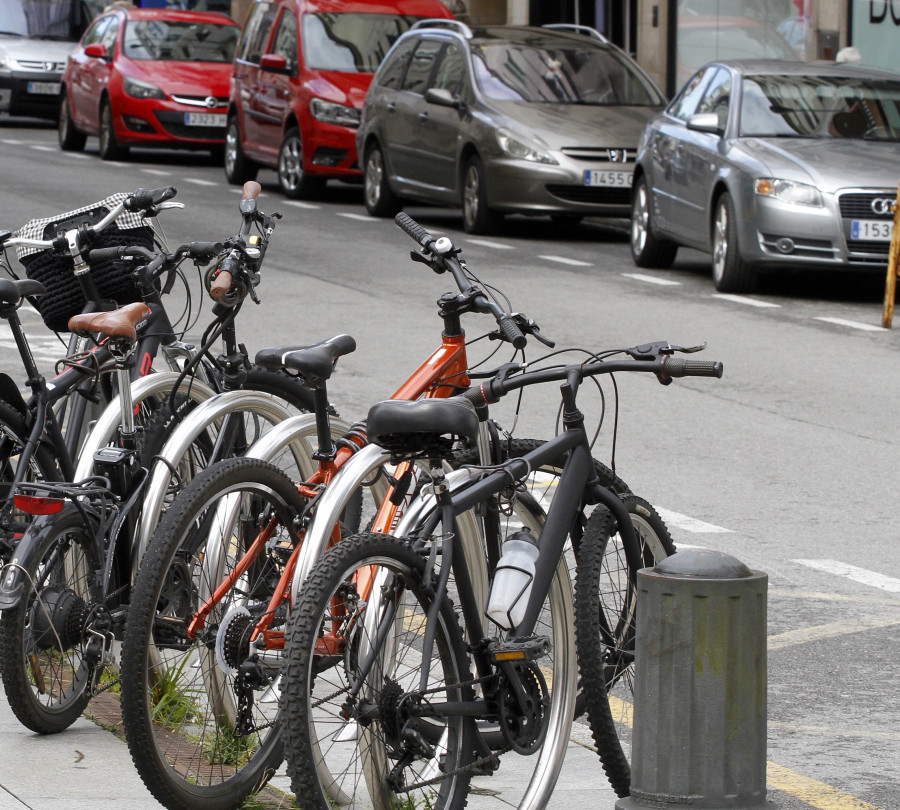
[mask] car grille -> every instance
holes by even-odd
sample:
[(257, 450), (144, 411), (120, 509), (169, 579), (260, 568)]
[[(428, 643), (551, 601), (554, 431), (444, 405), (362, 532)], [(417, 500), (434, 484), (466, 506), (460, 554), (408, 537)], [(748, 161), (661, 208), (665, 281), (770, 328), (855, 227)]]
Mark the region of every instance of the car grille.
[[(853, 192), (839, 195), (838, 202), (841, 215), (844, 220), (860, 219), (892, 221), (894, 217), (893, 212), (875, 213), (872, 209), (872, 200), (881, 199), (895, 200), (896, 192), (892, 188), (880, 191), (868, 192)], [(854, 254), (864, 254), (848, 257), (852, 264), (883, 264), (887, 261), (890, 245), (890, 241), (869, 241), (847, 239), (847, 249)], [(843, 232), (849, 235), (850, 227), (848, 222)]]
[(637, 150), (632, 148), (586, 147), (562, 147), (560, 151), (567, 156), (575, 160), (583, 160), (598, 163), (634, 163), (637, 155)]
[(16, 59), (17, 63), (23, 70), (36, 73), (54, 73), (61, 74), (65, 67), (65, 62), (44, 61), (38, 60)]
[(215, 98), (216, 104), (213, 106), (207, 106), (207, 99), (210, 96), (180, 96), (172, 95), (172, 99), (178, 103), (187, 105), (201, 107), (211, 110), (226, 107), (228, 103), (228, 97), (219, 97)]
[(184, 113), (168, 111), (156, 111), (155, 114), (158, 121), (168, 133), (175, 137), (193, 140), (211, 140), (224, 141), (225, 133), (224, 127), (187, 126), (184, 123)]
[(576, 185), (558, 185), (550, 184), (545, 187), (549, 193), (563, 200), (580, 203), (625, 207), (629, 207), (631, 203), (631, 189), (627, 187), (591, 187)]

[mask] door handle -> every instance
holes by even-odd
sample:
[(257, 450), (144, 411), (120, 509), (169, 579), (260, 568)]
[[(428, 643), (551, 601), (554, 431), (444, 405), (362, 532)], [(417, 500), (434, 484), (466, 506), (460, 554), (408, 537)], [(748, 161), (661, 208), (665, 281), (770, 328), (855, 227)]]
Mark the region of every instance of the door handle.
[(389, 103), (386, 107), (388, 112), (391, 113), (395, 112), (396, 108), (396, 104), (394, 103)]
[(427, 122), (428, 118), (428, 114), (425, 112), (423, 112), (418, 115), (419, 122), (423, 123)]

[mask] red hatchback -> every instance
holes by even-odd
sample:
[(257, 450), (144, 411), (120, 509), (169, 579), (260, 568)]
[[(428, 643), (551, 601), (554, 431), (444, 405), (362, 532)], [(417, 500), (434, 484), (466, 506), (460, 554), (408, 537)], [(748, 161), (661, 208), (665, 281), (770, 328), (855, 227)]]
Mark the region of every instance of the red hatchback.
[(60, 147), (67, 151), (82, 151), (88, 135), (99, 135), (101, 158), (107, 160), (124, 156), (129, 146), (168, 147), (221, 151), (224, 139), (231, 65), (240, 30), (236, 23), (224, 14), (161, 9), (114, 8), (95, 19), (68, 60), (62, 83), (59, 128)]
[(355, 139), (363, 103), (375, 70), (396, 39), (418, 21), (425, 18), (452, 18), (446, 6), (437, 0), (256, 0), (248, 15), (234, 63), (225, 149), (225, 173), (229, 183), (240, 184), (255, 178), (260, 165), (276, 169), (282, 191), (289, 197), (313, 197), (329, 178), (359, 181), (361, 174), (357, 159)]

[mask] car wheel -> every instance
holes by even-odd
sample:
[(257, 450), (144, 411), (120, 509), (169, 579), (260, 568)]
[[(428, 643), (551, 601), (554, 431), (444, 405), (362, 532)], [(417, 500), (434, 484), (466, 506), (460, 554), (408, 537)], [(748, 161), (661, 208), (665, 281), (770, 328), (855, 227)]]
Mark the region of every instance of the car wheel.
[(400, 199), (394, 194), (389, 185), (385, 163), (383, 154), (378, 144), (371, 144), (366, 153), (364, 175), (364, 199), (366, 208), (369, 214), (376, 217), (387, 217), (394, 216), (402, 207)]
[(99, 138), (99, 153), (102, 160), (114, 160), (124, 158), (128, 152), (128, 148), (117, 143), (113, 126), (113, 119), (111, 106), (108, 100), (102, 103), (100, 115)]
[(674, 242), (658, 238), (653, 231), (650, 195), (646, 179), (641, 176), (634, 190), (632, 205), (631, 230), (631, 251), (634, 263), (639, 267), (650, 268), (669, 268), (674, 261), (678, 247)]
[(738, 244), (737, 223), (733, 203), (728, 192), (723, 192), (716, 202), (712, 236), (713, 256), (713, 278), (716, 290), (726, 293), (749, 293), (755, 288), (757, 275), (755, 269), (741, 257)]
[(311, 177), (303, 170), (303, 148), (301, 135), (297, 128), (292, 128), (286, 135), (280, 149), (277, 168), (279, 184), (284, 194), (289, 198), (295, 199), (312, 197), (321, 192), (324, 186), (324, 181), (320, 178)]
[(87, 136), (76, 128), (71, 120), (67, 95), (63, 94), (61, 99), (60, 106), (58, 128), (59, 145), (63, 151), (78, 152), (82, 151), (85, 147)]
[(232, 115), (228, 120), (226, 131), (223, 160), (226, 179), (230, 184), (242, 185), (248, 181), (255, 180), (259, 169), (258, 165), (245, 156), (241, 147), (241, 141), (240, 130), (237, 116)]
[(481, 161), (477, 155), (473, 155), (466, 161), (463, 177), (462, 202), (464, 230), (468, 233), (477, 234), (484, 234), (496, 229), (502, 217), (488, 207), (485, 190), (484, 172)]

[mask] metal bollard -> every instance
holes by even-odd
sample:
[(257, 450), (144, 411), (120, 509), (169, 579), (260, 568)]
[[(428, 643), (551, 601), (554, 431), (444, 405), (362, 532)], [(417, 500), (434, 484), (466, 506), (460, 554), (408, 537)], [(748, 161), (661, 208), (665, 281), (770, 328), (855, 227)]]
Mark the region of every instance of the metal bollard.
[(687, 807), (709, 810), (731, 810), (770, 807), (766, 802), (766, 608), (767, 574), (752, 571), (735, 557), (716, 551), (686, 550), (669, 557), (656, 566), (639, 571), (632, 754), (631, 796), (616, 801), (616, 810), (683, 810)]

